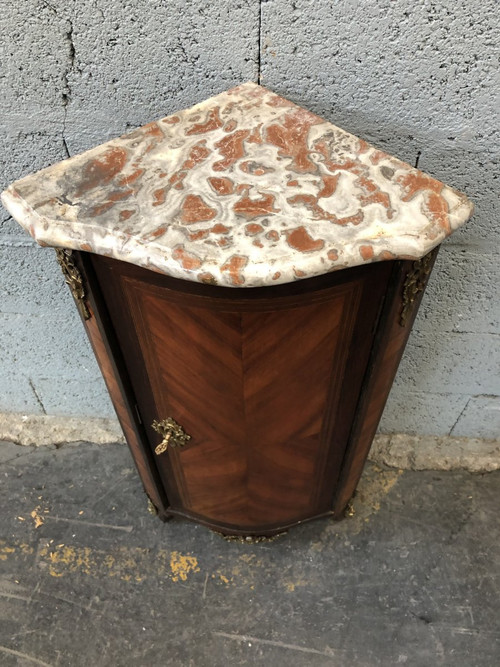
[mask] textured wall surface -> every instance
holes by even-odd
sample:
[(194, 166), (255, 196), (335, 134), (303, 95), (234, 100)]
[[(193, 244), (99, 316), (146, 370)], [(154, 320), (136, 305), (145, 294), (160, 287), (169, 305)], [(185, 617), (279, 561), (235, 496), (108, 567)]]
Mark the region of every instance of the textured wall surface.
[[(183, 0), (5, 0), (0, 18), (0, 137), (0, 188), (17, 178), (247, 80), (257, 81), (401, 158), (420, 167), (441, 180), (466, 192), (477, 206), (473, 220), (444, 244), (382, 421), (382, 431), (495, 438), (500, 432), (500, 329), (497, 207), (499, 166), (498, 33), (495, 27), (497, 0), (365, 0), (361, 2), (314, 0), (221, 0), (217, 3)], [(0, 411), (40, 414), (111, 416), (113, 412), (89, 346), (51, 250), (38, 248), (3, 209), (0, 214)]]

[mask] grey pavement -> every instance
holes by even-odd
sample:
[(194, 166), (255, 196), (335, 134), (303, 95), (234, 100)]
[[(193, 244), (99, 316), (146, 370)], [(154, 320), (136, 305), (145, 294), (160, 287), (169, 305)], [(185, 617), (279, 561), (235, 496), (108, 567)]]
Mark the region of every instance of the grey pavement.
[(490, 667), (500, 664), (500, 575), (498, 503), (500, 471), (490, 473), (405, 471), (369, 465), (354, 501), (355, 515), (340, 522), (322, 520), (303, 525), (271, 542), (244, 544), (226, 541), (204, 527), (178, 520), (164, 524), (147, 512), (145, 496), (125, 445), (68, 445), (58, 448), (33, 448), (4, 443), (0, 446), (2, 503), (0, 553), (0, 664), (7, 666), (190, 666), (261, 665), (367, 667), (381, 665)]

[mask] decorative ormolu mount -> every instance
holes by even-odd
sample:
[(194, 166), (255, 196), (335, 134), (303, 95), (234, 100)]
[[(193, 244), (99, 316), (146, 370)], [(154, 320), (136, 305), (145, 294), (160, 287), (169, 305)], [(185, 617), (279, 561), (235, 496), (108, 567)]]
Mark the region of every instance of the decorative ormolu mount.
[(60, 265), (65, 278), (65, 282), (69, 287), (74, 298), (81, 316), (84, 320), (88, 320), (91, 316), (86, 303), (86, 296), (82, 278), (80, 273), (74, 262), (72, 255), (72, 250), (60, 248), (55, 249), (57, 261)]
[(356, 512), (355, 508), (352, 502), (350, 501), (347, 505), (344, 511), (344, 516), (347, 517), (351, 517), (355, 516)]
[(420, 293), (424, 291), (429, 275), (431, 271), (434, 258), (437, 253), (437, 249), (434, 249), (423, 257), (413, 263), (412, 268), (408, 273), (404, 282), (403, 291), (402, 306), (399, 323), (402, 327), (406, 326), (413, 310), (414, 304)]
[(151, 498), (148, 497), (147, 508), (149, 513), (154, 516), (158, 515), (158, 510), (151, 499)]
[(163, 436), (163, 440), (154, 450), (156, 455), (159, 455), (166, 451), (168, 447), (181, 447), (186, 445), (191, 438), (173, 418), (169, 417), (159, 422), (155, 420), (152, 424), (152, 428), (158, 433)]
[(282, 532), (271, 536), (256, 536), (250, 535), (246, 536), (242, 535), (226, 535), (217, 531), (212, 530), (215, 534), (222, 538), (226, 541), (231, 542), (235, 542), (245, 544), (255, 544), (265, 542), (272, 542), (287, 534), (287, 530)]

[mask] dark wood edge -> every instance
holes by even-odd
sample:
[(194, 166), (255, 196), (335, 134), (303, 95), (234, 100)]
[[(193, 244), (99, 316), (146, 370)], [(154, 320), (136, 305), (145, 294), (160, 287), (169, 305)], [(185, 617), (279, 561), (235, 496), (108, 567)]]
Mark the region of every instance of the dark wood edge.
[[(319, 302), (330, 299), (330, 293), (340, 285), (361, 279), (366, 275), (367, 265), (362, 265), (284, 284), (260, 287), (244, 288), (235, 288), (215, 286), (173, 278), (135, 265), (99, 255), (95, 255), (95, 260), (101, 265), (112, 270), (119, 265), (121, 278), (126, 281), (135, 281), (146, 282), (151, 286), (161, 289), (163, 297), (175, 302), (192, 307), (203, 307), (212, 310), (237, 308), (239, 310), (266, 309), (266, 305), (273, 311), (280, 308), (301, 307), (305, 304), (302, 295), (309, 294), (309, 303)], [(257, 306), (252, 302), (258, 302)]]
[[(140, 365), (142, 372), (142, 382), (138, 385), (137, 366), (135, 377), (135, 387), (142, 400), (138, 402), (141, 415), (144, 423), (143, 427), (149, 453), (151, 452), (152, 444), (159, 441), (158, 433), (152, 427), (152, 415), (146, 418), (147, 406), (151, 408), (155, 419), (161, 412), (158, 406), (158, 400), (164, 390), (164, 383), (155, 375), (148, 374), (146, 368), (155, 368), (155, 360), (151, 356), (152, 351), (141, 342), (147, 340), (148, 325), (144, 319), (142, 310), (140, 306), (141, 292), (137, 288), (145, 284), (131, 279), (126, 281), (121, 275), (115, 286), (122, 288), (121, 293), (128, 308), (128, 313), (134, 326), (128, 327), (127, 331), (129, 340), (134, 339), (132, 349), (137, 350), (140, 357)], [(188, 499), (189, 495), (184, 480), (183, 470), (176, 450), (169, 447), (169, 453), (160, 459), (153, 457), (163, 489), (168, 489), (169, 504), (176, 505), (180, 502), (180, 498)], [(131, 354), (125, 351), (125, 362), (128, 367), (130, 375), (134, 376)], [(102, 267), (97, 264), (97, 273), (103, 281)], [(162, 461), (167, 457), (168, 465), (162, 467)], [(126, 350), (122, 336), (121, 350)], [(94, 255), (92, 266), (96, 267)], [(144, 396), (149, 396), (145, 402)], [(126, 290), (124, 284), (128, 282)]]
[[(339, 482), (333, 500), (333, 517), (340, 520), (344, 515), (345, 510), (356, 489), (375, 435), (401, 359), (403, 354), (427, 284), (428, 276), (423, 289), (414, 301), (411, 313), (404, 327), (400, 323), (400, 315), (402, 308), (404, 284), (407, 276), (414, 266), (414, 261), (396, 261), (394, 266), (374, 338), (369, 360), (356, 412), (341, 468)], [(433, 266), (439, 250), (439, 245), (431, 252), (430, 271)]]
[[(371, 356), (373, 335), (377, 328), (383, 306), (385, 294), (392, 274), (391, 262), (379, 262), (374, 265), (371, 281), (364, 280), (358, 284), (357, 295), (351, 306), (355, 312), (342, 316), (346, 320), (354, 318), (350, 326), (349, 341), (342, 372), (337, 381), (341, 392), (336, 410), (329, 413), (324, 422), (325, 437), (330, 443), (327, 464), (322, 473), (318, 473), (318, 478), (322, 480), (321, 496), (318, 489), (317, 497), (323, 509), (332, 507), (332, 498), (334, 491), (338, 486), (342, 470), (342, 465), (349, 442), (352, 422), (355, 417), (358, 406), (357, 402)], [(335, 405), (335, 400), (330, 392), (327, 405)]]
[(126, 368), (103, 297), (88, 254), (83, 252), (73, 251), (74, 261), (83, 277), (91, 318), (82, 320), (104, 379), (119, 421), (124, 433), (147, 495), (157, 510), (160, 516), (166, 512), (169, 504), (154, 461), (139, 414), (135, 409), (137, 403)]
[(319, 519), (326, 518), (333, 518), (333, 513), (330, 511), (306, 517), (302, 519), (298, 519), (286, 524), (277, 524), (260, 528), (253, 526), (247, 529), (230, 524), (207, 520), (206, 517), (187, 511), (170, 508), (165, 512), (159, 516), (164, 522), (173, 517), (177, 517), (198, 523), (225, 536), (252, 536), (256, 537), (261, 536), (270, 537), (284, 532), (293, 527)]
[(335, 431), (339, 423), (339, 412), (342, 401), (342, 392), (345, 376), (348, 366), (349, 353), (345, 354), (346, 341), (351, 341), (352, 333), (359, 315), (359, 308), (365, 285), (364, 281), (358, 281), (350, 284), (351, 290), (345, 295), (349, 298), (344, 299), (338, 337), (339, 343), (336, 347), (334, 354), (330, 361), (330, 372), (328, 392), (326, 399), (325, 406), (337, 405), (337, 410), (326, 409), (324, 415), (320, 438), (321, 442), (330, 444), (324, 447), (316, 462), (315, 471), (315, 477), (318, 482), (317, 487), (314, 491), (316, 511), (325, 506), (325, 496), (329, 499), (331, 485), (336, 483), (335, 474), (338, 469), (335, 464), (338, 460), (339, 448), (335, 446)]

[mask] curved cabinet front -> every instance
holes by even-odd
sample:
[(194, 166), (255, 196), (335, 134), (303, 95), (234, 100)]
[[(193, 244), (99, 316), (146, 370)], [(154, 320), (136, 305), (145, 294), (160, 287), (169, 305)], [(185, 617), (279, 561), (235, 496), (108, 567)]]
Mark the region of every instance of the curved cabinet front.
[[(114, 260), (93, 255), (91, 260), (131, 382), (137, 407), (145, 431), (149, 453), (167, 497), (167, 513), (183, 514), (229, 534), (269, 534), (310, 518), (331, 512), (334, 494), (369, 357), (373, 334), (390, 273), (389, 262), (272, 288), (234, 289), (187, 283)], [(181, 442), (160, 424), (169, 418), (186, 438)]]

